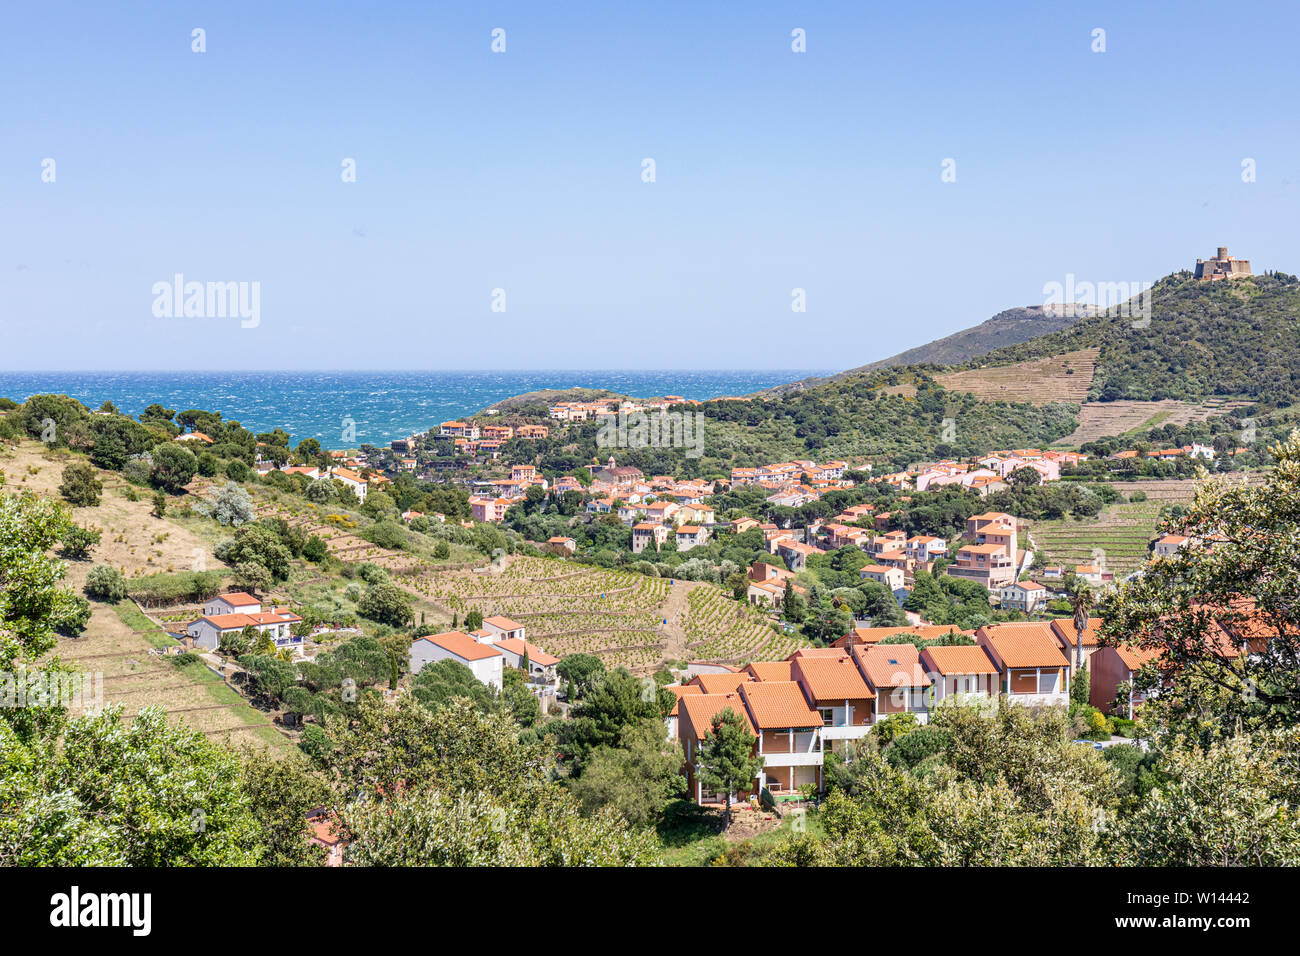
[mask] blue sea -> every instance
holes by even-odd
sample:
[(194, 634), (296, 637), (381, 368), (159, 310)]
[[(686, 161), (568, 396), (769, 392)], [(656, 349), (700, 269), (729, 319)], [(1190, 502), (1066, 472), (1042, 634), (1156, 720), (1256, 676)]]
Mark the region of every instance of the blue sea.
[[(437, 426), (443, 421), (480, 411), (503, 399), (539, 389), (576, 387), (601, 388), (641, 398), (675, 395), (702, 400), (725, 395), (741, 395), (829, 371), (796, 369), (788, 370), (554, 370), (483, 372), (474, 371), (144, 372), (0, 372), (0, 395), (21, 402), (34, 394), (68, 394), (94, 410), (107, 400), (125, 413), (136, 415), (153, 402), (178, 411), (194, 408), (219, 412), (255, 433), (281, 427), (291, 434), (293, 443), (315, 436), (325, 448), (355, 447), (364, 443), (379, 445)], [(346, 418), (355, 423), (355, 441), (345, 442), (342, 437)]]

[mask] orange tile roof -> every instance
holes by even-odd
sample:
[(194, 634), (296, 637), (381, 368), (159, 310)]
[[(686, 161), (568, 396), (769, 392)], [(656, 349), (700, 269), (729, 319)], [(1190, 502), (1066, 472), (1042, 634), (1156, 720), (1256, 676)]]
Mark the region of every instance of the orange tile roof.
[(493, 616), (484, 619), (483, 624), (491, 624), (501, 629), (508, 631), (523, 629), (524, 625), (518, 623), (504, 616)]
[(806, 657), (796, 659), (793, 663), (794, 679), (800, 682), (814, 701), (821, 701), (874, 698), (875, 694), (867, 684), (855, 662), (846, 655), (836, 657)]
[(669, 716), (679, 716), (680, 701), (684, 696), (693, 695), (697, 696), (704, 694), (703, 689), (697, 685), (691, 684), (685, 685), (670, 685), (664, 688), (674, 693), (676, 699)]
[(984, 649), (978, 646), (935, 646), (925, 648), (922, 652), (922, 660), (932, 671), (941, 675), (960, 674), (966, 675), (987, 674), (996, 674), (998, 670)]
[[(887, 637), (900, 634), (925, 640), (931, 640), (950, 634), (972, 634), (973, 632), (960, 630), (956, 626), (924, 625), (902, 625), (904, 626), (855, 628), (852, 634), (855, 644), (874, 644)], [(848, 634), (833, 642), (833, 646), (842, 647), (848, 644)]]
[(740, 693), (749, 709), (754, 724), (760, 729), (820, 727), (825, 723), (822, 716), (810, 706), (799, 684), (793, 681), (751, 682), (741, 685)]
[(1159, 648), (1151, 649), (1143, 649), (1134, 647), (1130, 645), (1119, 645), (1114, 648), (1121, 660), (1130, 671), (1137, 671), (1163, 654), (1163, 649)]
[(219, 596), (212, 600), (220, 599), (233, 606), (239, 606), (260, 605), (260, 600), (244, 592), (231, 592)]
[(1069, 661), (1062, 652), (1052, 628), (1045, 622), (1014, 622), (982, 627), (976, 632), (984, 637), (1005, 666), (1011, 668), (1067, 667)]
[(932, 681), (921, 665), (919, 652), (914, 644), (878, 644), (859, 649), (855, 647), (854, 655), (873, 688), (918, 687), (930, 686)]
[(712, 729), (712, 719), (715, 715), (728, 708), (736, 712), (750, 733), (757, 733), (746, 707), (738, 692), (724, 694), (683, 695), (679, 699), (679, 735), (692, 734), (696, 740), (703, 740)]
[(769, 661), (751, 662), (746, 669), (757, 681), (792, 681), (792, 663), (788, 661)]
[[(1051, 620), (1050, 625), (1056, 639), (1066, 648), (1073, 648), (1077, 640), (1073, 619), (1069, 618), (1062, 618)], [(1098, 628), (1102, 625), (1102, 619), (1098, 617), (1088, 619), (1082, 642), (1084, 647), (1094, 647), (1099, 646)]]
[(448, 651), (465, 660), (478, 660), (502, 656), (500, 650), (489, 644), (481, 644), (465, 633), (452, 631), (418, 638), (415, 640), (425, 640)]
[(806, 647), (793, 652), (786, 660), (792, 661), (802, 658), (833, 658), (846, 656), (847, 652), (843, 648), (831, 647), (822, 648)]
[(526, 651), (530, 662), (544, 667), (551, 666), (559, 663), (560, 659), (548, 654), (539, 647), (531, 643), (515, 638), (498, 639), (494, 646), (505, 649), (521, 657)]
[(753, 679), (749, 673), (739, 672), (741, 673), (721, 673), (699, 674), (694, 677), (691, 682), (702, 688), (706, 694), (713, 695), (735, 692), (739, 685)]
[(252, 613), (233, 613), (221, 615), (206, 615), (200, 619), (208, 621), (220, 630), (230, 630), (241, 629), (247, 626), (252, 626), (287, 623), (299, 623), (302, 619), (298, 616), (290, 612), (277, 610), (272, 612)]

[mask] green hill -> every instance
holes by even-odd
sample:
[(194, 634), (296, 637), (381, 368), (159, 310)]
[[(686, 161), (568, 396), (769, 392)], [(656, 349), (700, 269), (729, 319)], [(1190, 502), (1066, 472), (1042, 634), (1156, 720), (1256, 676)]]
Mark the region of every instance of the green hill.
[(1100, 349), (1088, 400), (1198, 400), (1213, 396), (1249, 397), (1273, 405), (1290, 405), (1300, 400), (1300, 279), (1280, 273), (1212, 283), (1195, 281), (1187, 271), (1164, 278), (1152, 288), (1150, 322), (1112, 311), (1082, 320), (1066, 329), (998, 350), (966, 364), (964, 368), (990, 368), (1091, 347)]

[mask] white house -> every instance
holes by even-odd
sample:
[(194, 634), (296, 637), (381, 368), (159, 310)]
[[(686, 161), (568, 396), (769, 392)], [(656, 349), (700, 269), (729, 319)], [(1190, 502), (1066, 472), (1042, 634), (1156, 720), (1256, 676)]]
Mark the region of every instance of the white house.
[(329, 477), (341, 482), (355, 493), (359, 502), (364, 503), (369, 486), (359, 473), (343, 468), (332, 468)]
[(892, 592), (903, 587), (905, 576), (904, 571), (896, 567), (881, 565), (867, 565), (860, 569), (860, 579), (875, 581), (886, 586)]
[(494, 616), (483, 619), (483, 629), (491, 636), (486, 643), (496, 643), (501, 639), (509, 639), (526, 640), (526, 629), (524, 625), (503, 616)]
[(1031, 614), (1045, 605), (1048, 595), (1047, 589), (1042, 585), (1032, 581), (1025, 581), (1012, 583), (1001, 588), (998, 595), (1003, 609), (1020, 611), (1027, 614)]
[(209, 599), (204, 603), (203, 614), (207, 616), (246, 613), (254, 614), (262, 612), (260, 600), (244, 592), (230, 592)]
[(1166, 534), (1156, 541), (1153, 548), (1154, 555), (1161, 558), (1170, 557), (1188, 545), (1190, 539), (1185, 536), (1174, 534)]
[(252, 626), (258, 631), (269, 635), (278, 647), (301, 647), (303, 638), (292, 634), (292, 627), (303, 619), (285, 608), (275, 608), (263, 612), (260, 601), (243, 592), (233, 592), (210, 599), (205, 603), (203, 616), (187, 625), (186, 633), (198, 647), (215, 651), (224, 635), (243, 631), (245, 627)]
[(481, 643), (462, 632), (447, 632), (413, 639), (409, 654), (411, 675), (417, 675), (426, 664), (448, 659), (454, 660), (470, 669), (477, 679), (488, 687), (499, 690), (503, 687), (503, 671), (504, 657), (501, 651), (489, 643)]

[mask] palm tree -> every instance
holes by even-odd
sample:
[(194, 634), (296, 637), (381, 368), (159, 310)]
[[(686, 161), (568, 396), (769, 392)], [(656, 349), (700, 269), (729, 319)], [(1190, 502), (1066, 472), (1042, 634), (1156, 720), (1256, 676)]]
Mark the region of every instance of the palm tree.
[(1073, 612), (1073, 622), (1076, 633), (1075, 658), (1074, 667), (1076, 671), (1083, 666), (1083, 634), (1087, 630), (1090, 613), (1095, 603), (1095, 597), (1090, 587), (1080, 579), (1070, 595), (1070, 601)]

